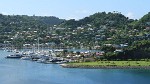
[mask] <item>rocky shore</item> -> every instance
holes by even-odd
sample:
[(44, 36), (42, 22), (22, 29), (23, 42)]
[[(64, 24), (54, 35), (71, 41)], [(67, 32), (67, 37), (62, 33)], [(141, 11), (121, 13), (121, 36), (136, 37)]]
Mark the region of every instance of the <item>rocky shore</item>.
[(63, 64), (59, 65), (65, 68), (80, 68), (93, 69), (149, 69), (150, 71), (150, 66), (104, 66), (96, 65), (98, 66), (86, 65), (78, 65), (66, 64)]

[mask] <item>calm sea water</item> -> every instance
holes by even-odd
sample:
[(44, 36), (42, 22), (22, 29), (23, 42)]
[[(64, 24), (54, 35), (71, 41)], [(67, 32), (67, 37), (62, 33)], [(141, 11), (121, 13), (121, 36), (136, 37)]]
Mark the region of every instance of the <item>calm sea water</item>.
[(4, 57), (10, 54), (12, 54), (1, 50), (0, 53), (0, 84), (150, 84), (150, 70), (132, 70), (114, 69), (77, 69), (63, 68), (58, 65), (54, 64), (43, 64), (25, 60), (15, 59), (5, 59)]

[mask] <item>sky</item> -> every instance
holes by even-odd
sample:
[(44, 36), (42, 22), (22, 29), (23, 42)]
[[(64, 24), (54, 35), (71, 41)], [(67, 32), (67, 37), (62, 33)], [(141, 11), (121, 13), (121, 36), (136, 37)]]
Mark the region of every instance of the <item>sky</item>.
[(0, 13), (6, 15), (26, 15), (33, 16), (31, 15), (42, 16), (55, 16), (62, 19), (74, 19), (78, 20), (93, 14), (97, 12), (111, 12), (116, 11), (120, 12), (131, 19), (140, 19), (141, 17), (149, 12), (150, 12), (150, 5), (149, 7), (150, 0), (1, 0), (0, 3)]

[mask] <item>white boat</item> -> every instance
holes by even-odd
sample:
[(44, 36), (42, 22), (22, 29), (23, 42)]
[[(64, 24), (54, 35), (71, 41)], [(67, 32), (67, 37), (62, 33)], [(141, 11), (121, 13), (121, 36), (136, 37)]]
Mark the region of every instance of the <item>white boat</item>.
[(47, 60), (40, 58), (42, 59), (38, 59), (37, 62), (39, 63), (43, 63)]
[(60, 61), (56, 62), (56, 64), (60, 64), (67, 63), (67, 61)]
[(21, 58), (23, 56), (20, 54), (16, 54), (12, 55), (9, 55), (5, 58)]
[(28, 56), (24, 56), (26, 57), (21, 57), (22, 60), (30, 60), (32, 58)]

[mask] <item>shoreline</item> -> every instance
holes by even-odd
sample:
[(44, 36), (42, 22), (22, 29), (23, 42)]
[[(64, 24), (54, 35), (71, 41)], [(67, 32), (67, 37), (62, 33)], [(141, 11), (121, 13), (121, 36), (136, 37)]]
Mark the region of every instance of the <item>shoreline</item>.
[(146, 69), (150, 70), (150, 66), (115, 66), (111, 65), (107, 66), (99, 65), (79, 65), (65, 64), (60, 64), (60, 66), (62, 66), (64, 68), (76, 68), (89, 69)]

